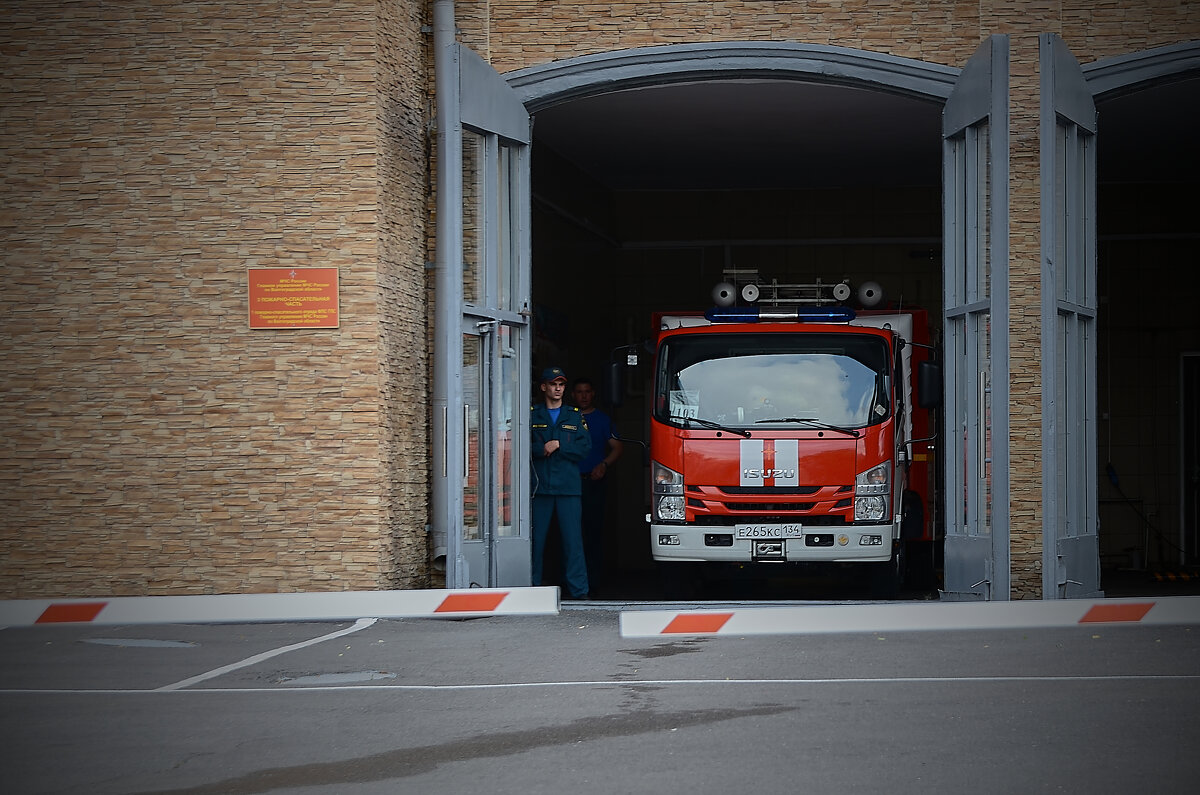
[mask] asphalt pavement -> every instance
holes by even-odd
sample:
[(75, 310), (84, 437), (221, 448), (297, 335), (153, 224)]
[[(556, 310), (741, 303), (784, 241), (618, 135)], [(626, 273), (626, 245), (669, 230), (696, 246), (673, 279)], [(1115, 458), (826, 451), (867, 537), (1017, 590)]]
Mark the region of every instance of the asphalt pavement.
[(0, 791), (7, 793), (692, 793), (1193, 792), (1200, 777), (1200, 626), (1095, 625), (1061, 628), (835, 633), (812, 635), (622, 638), (619, 614), (663, 605), (567, 602), (558, 615), (246, 624), (16, 627), (0, 630)]

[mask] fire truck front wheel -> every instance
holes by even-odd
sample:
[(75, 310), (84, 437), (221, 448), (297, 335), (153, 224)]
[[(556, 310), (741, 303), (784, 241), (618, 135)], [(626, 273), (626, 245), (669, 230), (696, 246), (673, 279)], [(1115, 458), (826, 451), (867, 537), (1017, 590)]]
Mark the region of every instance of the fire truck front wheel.
[(897, 597), (904, 578), (906, 565), (905, 544), (896, 540), (893, 544), (892, 558), (889, 562), (868, 564), (871, 568), (871, 590), (873, 598), (888, 599), (893, 599)]
[(703, 590), (703, 580), (702, 563), (678, 562), (672, 562), (658, 562), (657, 564), (663, 597), (669, 600), (680, 600), (695, 599), (699, 597)]

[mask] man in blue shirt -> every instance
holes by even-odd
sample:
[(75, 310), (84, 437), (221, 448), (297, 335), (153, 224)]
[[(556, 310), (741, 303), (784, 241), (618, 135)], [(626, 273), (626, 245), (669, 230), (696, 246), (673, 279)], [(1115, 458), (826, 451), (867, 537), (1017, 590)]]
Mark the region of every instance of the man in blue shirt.
[(575, 381), (572, 390), (573, 399), (585, 419), (591, 438), (591, 451), (579, 464), (581, 483), (582, 528), (589, 580), (592, 589), (599, 587), (604, 574), (603, 538), (605, 506), (607, 494), (607, 476), (609, 469), (622, 453), (624, 445), (617, 439), (613, 422), (609, 416), (595, 407), (595, 387), (588, 378), (580, 378)]
[(557, 515), (562, 543), (564, 572), (569, 599), (586, 599), (590, 595), (581, 526), (581, 480), (577, 463), (591, 451), (591, 438), (581, 410), (563, 403), (567, 380), (562, 368), (550, 367), (543, 371), (541, 385), (543, 400), (531, 407), (531, 452), (533, 473), (532, 532), (532, 585), (541, 585), (545, 546), (552, 518)]

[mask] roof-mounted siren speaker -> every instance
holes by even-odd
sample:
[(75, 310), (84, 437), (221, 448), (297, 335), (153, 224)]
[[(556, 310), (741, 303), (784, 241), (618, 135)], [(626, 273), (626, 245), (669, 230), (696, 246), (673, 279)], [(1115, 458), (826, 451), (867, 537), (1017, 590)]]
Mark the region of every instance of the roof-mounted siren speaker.
[(744, 301), (748, 303), (754, 303), (760, 298), (760, 290), (758, 285), (751, 283), (744, 285), (741, 289), (741, 295)]
[(833, 286), (832, 290), (832, 294), (835, 300), (843, 303), (851, 297), (852, 289), (848, 283), (843, 282)]
[(857, 299), (861, 306), (868, 309), (875, 307), (883, 301), (884, 295), (882, 287), (876, 282), (872, 281), (868, 281), (859, 286), (857, 293)]
[(729, 307), (735, 304), (737, 292), (735, 286), (728, 282), (721, 282), (714, 286), (712, 293), (712, 297), (716, 306), (721, 307)]

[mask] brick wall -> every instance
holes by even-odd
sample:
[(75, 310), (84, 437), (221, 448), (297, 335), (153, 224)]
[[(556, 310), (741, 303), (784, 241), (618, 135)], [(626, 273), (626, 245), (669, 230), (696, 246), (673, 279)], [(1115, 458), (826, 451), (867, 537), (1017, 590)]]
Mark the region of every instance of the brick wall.
[[(4, 596), (245, 592), (364, 588), (420, 582), (425, 518), (420, 464), (425, 444), (421, 401), (425, 356), (411, 356), (410, 337), (422, 338), (425, 321), (414, 322), (419, 289), (404, 289), (406, 280), (423, 280), (422, 101), (410, 90), (384, 94), (379, 86), (375, 2), (5, 3), (0, 42), (6, 78), (2, 128), (4, 267), (0, 460), (0, 594)], [(248, 331), (246, 268), (337, 266), (341, 284), (341, 327), (335, 330)], [(411, 86), (423, 67), (414, 32), (385, 37), (390, 85)], [(384, 200), (421, 209), (380, 231), (380, 184), (385, 175), (391, 188)], [(412, 454), (416, 472), (395, 480), (396, 460)], [(394, 33), (409, 4), (396, 3)], [(419, 562), (397, 568), (393, 554)], [(404, 403), (408, 412), (393, 416), (387, 408)]]

